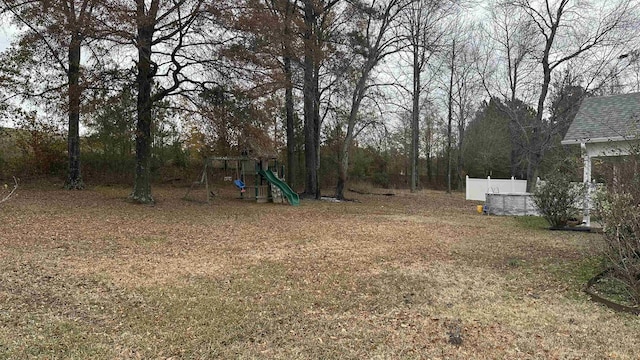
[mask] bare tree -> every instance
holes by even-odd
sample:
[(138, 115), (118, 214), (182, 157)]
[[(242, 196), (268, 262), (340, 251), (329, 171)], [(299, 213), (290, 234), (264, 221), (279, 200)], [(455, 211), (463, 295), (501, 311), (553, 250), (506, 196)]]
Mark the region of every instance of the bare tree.
[(418, 188), (419, 177), (418, 164), (420, 143), (419, 138), (419, 120), (421, 105), (421, 95), (425, 89), (422, 80), (423, 73), (445, 31), (444, 27), (439, 23), (451, 12), (456, 1), (442, 0), (413, 0), (402, 13), (402, 24), (405, 33), (404, 37), (409, 49), (412, 65), (412, 87), (411, 91), (412, 103), (411, 139), (410, 172), (411, 176), (410, 183), (410, 188), (413, 193)]
[(399, 51), (401, 39), (398, 35), (396, 21), (403, 10), (407, 5), (407, 1), (401, 0), (394, 0), (380, 1), (374, 0), (369, 4), (354, 1), (353, 5), (357, 6), (361, 17), (361, 21), (356, 22), (355, 32), (352, 33), (353, 45), (355, 54), (358, 58), (355, 64), (353, 77), (355, 84), (351, 94), (351, 100), (349, 114), (347, 120), (347, 130), (340, 149), (339, 158), (339, 172), (336, 190), (336, 198), (340, 199), (344, 198), (344, 188), (348, 178), (349, 158), (349, 150), (354, 139), (367, 123), (357, 128), (359, 116), (360, 106), (367, 95), (372, 89), (380, 86), (380, 84), (372, 80), (372, 72), (384, 58)]
[(446, 148), (447, 166), (447, 171), (446, 175), (447, 179), (447, 193), (451, 193), (452, 188), (451, 183), (452, 161), (452, 127), (454, 103), (454, 80), (456, 69), (456, 38), (452, 39), (449, 55), (449, 81), (447, 91), (447, 107), (448, 111), (447, 120), (447, 136), (446, 134), (447, 142)]
[(502, 108), (502, 112), (510, 118), (508, 126), (511, 144), (510, 161), (510, 170), (511, 176), (527, 176), (522, 174), (522, 168), (526, 162), (522, 150), (527, 147), (531, 130), (530, 116), (522, 116), (522, 100), (529, 101), (537, 90), (532, 78), (538, 65), (534, 56), (537, 44), (534, 40), (536, 36), (536, 28), (533, 22), (523, 9), (509, 5), (503, 1), (497, 1), (492, 3), (489, 26), (485, 28), (484, 51), (486, 51), (484, 67), (479, 68), (485, 90), (490, 97), (505, 101), (495, 101), (491, 103)]
[(469, 120), (474, 114), (475, 101), (481, 91), (481, 80), (478, 73), (475, 70), (477, 61), (480, 61), (479, 50), (479, 46), (474, 38), (477, 31), (474, 25), (461, 28), (464, 36), (462, 41), (459, 46), (456, 57), (457, 64), (454, 68), (453, 76), (454, 80), (453, 86), (455, 89), (452, 101), (455, 109), (455, 113), (457, 132), (457, 155), (456, 170), (458, 189), (462, 189), (464, 176), (464, 156), (462, 151), (465, 139), (465, 131)]
[(590, 54), (593, 54), (605, 48), (612, 48), (624, 43), (626, 37), (631, 35), (623, 31), (633, 24), (632, 20), (637, 4), (631, 0), (622, 0), (605, 2), (591, 1), (553, 0), (514, 0), (507, 1), (507, 5), (523, 10), (534, 24), (538, 36), (530, 40), (534, 42), (538, 41), (541, 45), (536, 51), (536, 58), (540, 65), (542, 78), (537, 104), (537, 113), (527, 151), (527, 168), (528, 190), (530, 191), (534, 184), (543, 155), (552, 138), (544, 133), (544, 121), (545, 103), (554, 71), (571, 60)]
[(531, 76), (535, 70), (536, 64), (534, 60), (534, 54), (537, 44), (532, 40), (536, 35), (536, 28), (530, 18), (523, 10), (498, 1), (492, 5), (490, 15), (491, 22), (485, 30), (486, 38), (485, 50), (491, 53), (489, 57), (494, 63), (498, 64), (498, 68), (494, 69), (496, 78), (493, 85), (493, 89), (487, 89), (490, 95), (495, 96), (499, 94), (501, 98), (512, 101), (523, 96), (524, 91), (529, 89), (531, 81)]

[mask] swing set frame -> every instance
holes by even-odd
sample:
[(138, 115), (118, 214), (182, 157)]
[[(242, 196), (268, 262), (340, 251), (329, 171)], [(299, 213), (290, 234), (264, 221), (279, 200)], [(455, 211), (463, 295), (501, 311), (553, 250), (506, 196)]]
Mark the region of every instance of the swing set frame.
[[(202, 172), (198, 181), (193, 182), (185, 195), (182, 199), (189, 200), (188, 196), (195, 186), (199, 186), (204, 185), (206, 190), (207, 198), (206, 202), (210, 203), (212, 198), (216, 195), (210, 187), (209, 177), (208, 173), (210, 168), (220, 169), (214, 166), (215, 161), (223, 161), (224, 181), (232, 181), (240, 191), (240, 198), (245, 199), (247, 179), (246, 180), (247, 171), (251, 171), (255, 180), (255, 186), (256, 200), (259, 200), (259, 186), (263, 185), (262, 178), (259, 179), (258, 170), (263, 168), (263, 166), (269, 167), (270, 160), (275, 160), (275, 165), (274, 169), (278, 169), (278, 163), (276, 158), (267, 159), (266, 162), (262, 159), (254, 159), (247, 156), (234, 157), (230, 156), (216, 156), (205, 158)], [(231, 176), (228, 176), (229, 162), (235, 162), (236, 179), (234, 181)], [(242, 188), (237, 183), (238, 179), (246, 187)]]
[[(214, 162), (218, 161), (222, 161), (224, 164), (223, 168), (225, 172), (224, 181), (232, 181), (233, 179), (228, 175), (228, 162), (236, 162), (236, 177), (244, 183), (245, 175), (244, 162), (253, 161), (248, 157), (244, 156), (240, 157), (233, 157), (225, 156), (223, 157), (208, 157), (204, 159), (203, 169), (198, 181), (193, 182), (183, 198), (188, 200), (188, 196), (195, 186), (205, 185), (207, 197), (206, 202), (210, 204), (211, 198), (217, 195), (210, 189), (209, 177), (208, 173), (210, 168), (218, 168), (213, 166)], [(244, 196), (242, 192), (240, 196)], [(238, 169), (241, 169), (240, 174)]]

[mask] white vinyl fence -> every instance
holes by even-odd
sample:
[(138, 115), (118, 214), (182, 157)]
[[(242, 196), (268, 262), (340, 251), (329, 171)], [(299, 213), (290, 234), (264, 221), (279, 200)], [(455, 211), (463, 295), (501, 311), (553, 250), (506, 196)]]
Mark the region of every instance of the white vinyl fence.
[(469, 200), (486, 201), (486, 194), (502, 194), (506, 193), (511, 194), (515, 194), (526, 193), (527, 180), (516, 180), (515, 178), (507, 179), (491, 179), (491, 177), (487, 177), (486, 179), (478, 178), (469, 178), (467, 175), (466, 180), (466, 199)]

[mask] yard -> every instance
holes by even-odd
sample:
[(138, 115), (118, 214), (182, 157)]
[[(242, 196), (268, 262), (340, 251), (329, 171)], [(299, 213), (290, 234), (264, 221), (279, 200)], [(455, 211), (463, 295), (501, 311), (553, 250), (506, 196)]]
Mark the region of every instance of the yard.
[(310, 358), (412, 358), (483, 359), (560, 358), (567, 359), (637, 358), (640, 353), (640, 318), (616, 313), (589, 301), (580, 289), (600, 266), (591, 249), (599, 245), (600, 235), (574, 232), (552, 232), (544, 229), (545, 224), (537, 218), (486, 217), (476, 213), (474, 203), (465, 201), (462, 195), (427, 191), (415, 194), (399, 191), (392, 197), (347, 193), (360, 202), (339, 203), (303, 201), (300, 207), (234, 200), (232, 192), (209, 205), (181, 200), (185, 188), (155, 188), (156, 206), (133, 205), (123, 200), (130, 188), (99, 187), (77, 193), (26, 186), (0, 210), (0, 358), (124, 358)]

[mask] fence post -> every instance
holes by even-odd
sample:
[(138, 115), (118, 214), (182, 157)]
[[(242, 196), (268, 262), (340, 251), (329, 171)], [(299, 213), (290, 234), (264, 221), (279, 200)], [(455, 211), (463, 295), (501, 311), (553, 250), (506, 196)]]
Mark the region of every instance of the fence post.
[(469, 197), (469, 177), (467, 174), (466, 179), (465, 187), (466, 193), (466, 198), (468, 201)]
[(515, 193), (515, 180), (513, 176), (512, 175), (510, 183), (511, 187), (511, 193)]
[(493, 193), (493, 192), (491, 188), (491, 178), (489, 175), (487, 178), (487, 192), (485, 193)]

